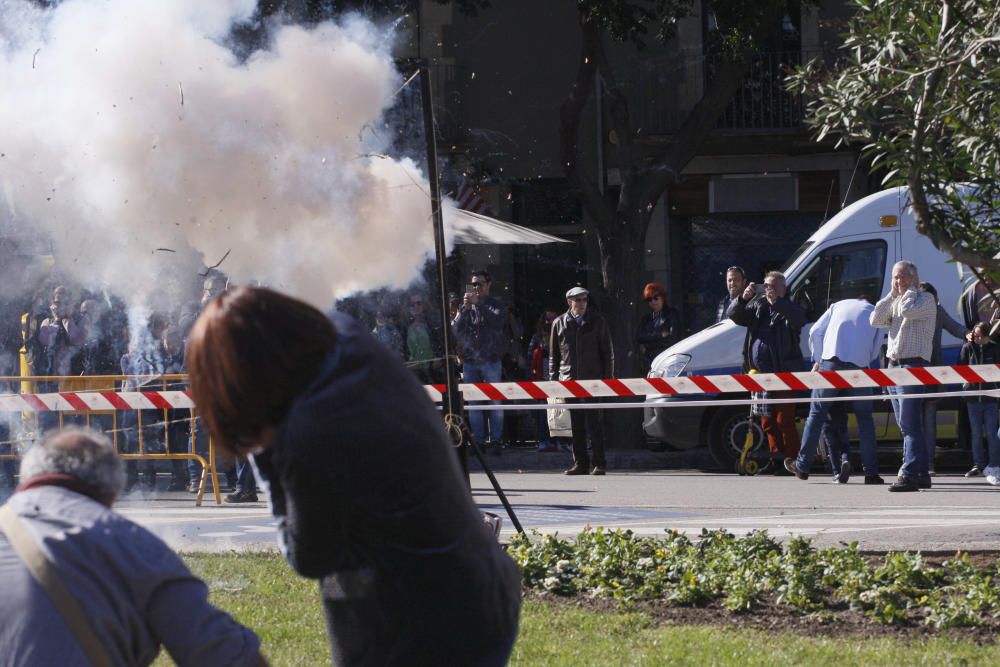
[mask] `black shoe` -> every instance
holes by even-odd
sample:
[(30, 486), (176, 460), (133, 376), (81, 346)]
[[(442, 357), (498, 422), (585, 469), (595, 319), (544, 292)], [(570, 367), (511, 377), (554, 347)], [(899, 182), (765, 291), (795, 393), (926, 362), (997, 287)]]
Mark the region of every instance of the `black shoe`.
[(837, 482), (841, 484), (846, 484), (850, 477), (852, 470), (849, 461), (845, 459), (841, 465), (839, 474), (837, 476)]
[(971, 469), (964, 475), (966, 478), (970, 478), (977, 477), (982, 475), (982, 469), (977, 465), (973, 465)]
[(602, 476), (606, 475), (606, 468), (603, 466), (596, 466), (591, 470), (591, 475)]
[(794, 475), (801, 480), (807, 480), (809, 477), (809, 473), (803, 472), (798, 468), (796, 460), (791, 458), (784, 458), (784, 468), (790, 473)]
[(917, 485), (920, 489), (928, 489), (932, 488), (932, 481), (929, 476), (925, 478), (919, 479), (918, 478)]
[(877, 475), (866, 475), (864, 479), (864, 484), (869, 485), (882, 485), (885, 483), (884, 479)]
[(233, 504), (237, 503), (258, 502), (258, 497), (256, 493), (251, 491), (238, 491), (226, 496), (225, 502)]
[(757, 474), (774, 474), (776, 467), (777, 467), (773, 459), (768, 459), (764, 464), (759, 467)]
[(586, 465), (574, 464), (571, 468), (564, 471), (564, 475), (590, 475), (589, 464)]
[(921, 489), (915, 481), (908, 479), (896, 479), (898, 480), (888, 487), (889, 492), (916, 492)]

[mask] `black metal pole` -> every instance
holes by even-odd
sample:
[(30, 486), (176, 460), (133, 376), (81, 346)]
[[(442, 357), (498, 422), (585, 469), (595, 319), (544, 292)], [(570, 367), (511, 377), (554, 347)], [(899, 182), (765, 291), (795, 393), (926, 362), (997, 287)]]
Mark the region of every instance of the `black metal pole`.
[(446, 252), (437, 161), (436, 139), (431, 81), (426, 60), (420, 59), (419, 64), (427, 159), (427, 171), (432, 210), (439, 292), (443, 332), (443, 351), (446, 379), (446, 387), (443, 398), (443, 408), (445, 424), (455, 443), (461, 466), (468, 482), (468, 448), (470, 445), (517, 531), (523, 534), (524, 530), (500, 485), (470, 433), (464, 414), (464, 404), (456, 382), (457, 372), (452, 354), (451, 327), (445, 272)]
[[(445, 244), (438, 169), (434, 113), (431, 80), (426, 60), (421, 59), (419, 63), (425, 139), (427, 155), (427, 172), (431, 201), (435, 248), (443, 339), (443, 351), (446, 389), (443, 398), (443, 411), (446, 425), (460, 424), (464, 417), (456, 380), (457, 372), (452, 351), (450, 314), (446, 283), (445, 267), (447, 257)], [(460, 465), (468, 478), (468, 454), (462, 438), (456, 440)]]

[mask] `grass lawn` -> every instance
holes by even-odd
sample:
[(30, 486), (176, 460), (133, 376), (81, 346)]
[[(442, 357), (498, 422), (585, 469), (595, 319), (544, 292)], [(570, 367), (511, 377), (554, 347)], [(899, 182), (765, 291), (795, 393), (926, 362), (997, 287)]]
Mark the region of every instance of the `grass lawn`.
[[(512, 656), (511, 665), (809, 665), (979, 665), (1000, 664), (1000, 645), (978, 646), (974, 642), (942, 638), (925, 640), (808, 638), (793, 634), (768, 634), (762, 631), (708, 626), (658, 626), (655, 620), (643, 613), (601, 612), (528, 598), (523, 606), (520, 635)], [(186, 563), (209, 584), (213, 602), (259, 633), (271, 665), (318, 665), (330, 663), (316, 583), (296, 577), (276, 553), (185, 554)], [(164, 653), (155, 665), (168, 665), (172, 662)]]

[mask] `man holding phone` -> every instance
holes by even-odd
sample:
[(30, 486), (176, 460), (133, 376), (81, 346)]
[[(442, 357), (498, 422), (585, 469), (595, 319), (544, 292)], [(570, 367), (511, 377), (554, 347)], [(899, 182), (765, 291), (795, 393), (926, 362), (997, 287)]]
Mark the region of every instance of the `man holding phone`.
[[(500, 299), (490, 296), (492, 281), (488, 272), (476, 269), (466, 289), (462, 303), (452, 323), (454, 334), (459, 343), (460, 356), (463, 362), (463, 381), (467, 383), (485, 382), (489, 383), (501, 381), (501, 361), (504, 345), (503, 334), (507, 316), (507, 306)], [(498, 455), (502, 447), (503, 433), (503, 412), (499, 410), (485, 411), (488, 415), (489, 433), (487, 437), (484, 411), (473, 410), (470, 414), (470, 426), (477, 443)]]
[[(800, 332), (807, 319), (806, 311), (788, 298), (784, 275), (776, 270), (765, 275), (762, 293), (754, 282), (748, 283), (731, 315), (731, 321), (748, 329), (744, 352), (744, 370), (768, 373), (804, 370), (804, 362), (800, 346)], [(772, 454), (777, 455), (783, 451), (785, 458), (797, 458), (800, 446), (800, 440), (795, 424), (795, 404), (771, 404), (772, 416), (762, 416), (762, 427)], [(781, 398), (789, 396), (792, 392), (767, 392), (769, 398)]]

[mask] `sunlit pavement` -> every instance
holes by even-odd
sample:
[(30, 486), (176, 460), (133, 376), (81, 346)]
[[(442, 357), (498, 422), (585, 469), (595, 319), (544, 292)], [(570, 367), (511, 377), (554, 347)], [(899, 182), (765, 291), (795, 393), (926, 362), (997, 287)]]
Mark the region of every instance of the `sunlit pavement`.
[[(780, 539), (795, 534), (812, 537), (820, 547), (858, 540), (864, 550), (918, 549), (929, 552), (948, 552), (956, 550), (1000, 550), (1000, 489), (989, 486), (982, 478), (967, 480), (957, 474), (936, 477), (933, 490), (900, 494), (888, 493), (886, 486), (866, 486), (858, 476), (845, 485), (832, 484), (826, 475), (815, 475), (805, 482), (789, 477), (743, 477), (683, 470), (658, 472), (611, 472), (605, 477), (570, 477), (554, 472), (501, 472), (496, 476), (524, 529), (571, 536), (588, 526), (629, 529), (640, 535), (656, 535), (673, 528), (697, 537), (703, 528), (723, 529), (739, 534), (762, 528)], [(274, 523), (264, 502), (219, 506), (207, 495), (203, 507), (195, 507), (193, 495), (182, 493), (161, 493), (156, 496), (133, 494), (124, 497), (116, 507), (125, 515), (157, 533), (178, 550), (274, 549)], [(474, 472), (470, 478), (474, 500), (482, 509), (503, 517), (503, 537), (510, 537), (514, 528), (485, 474)]]

